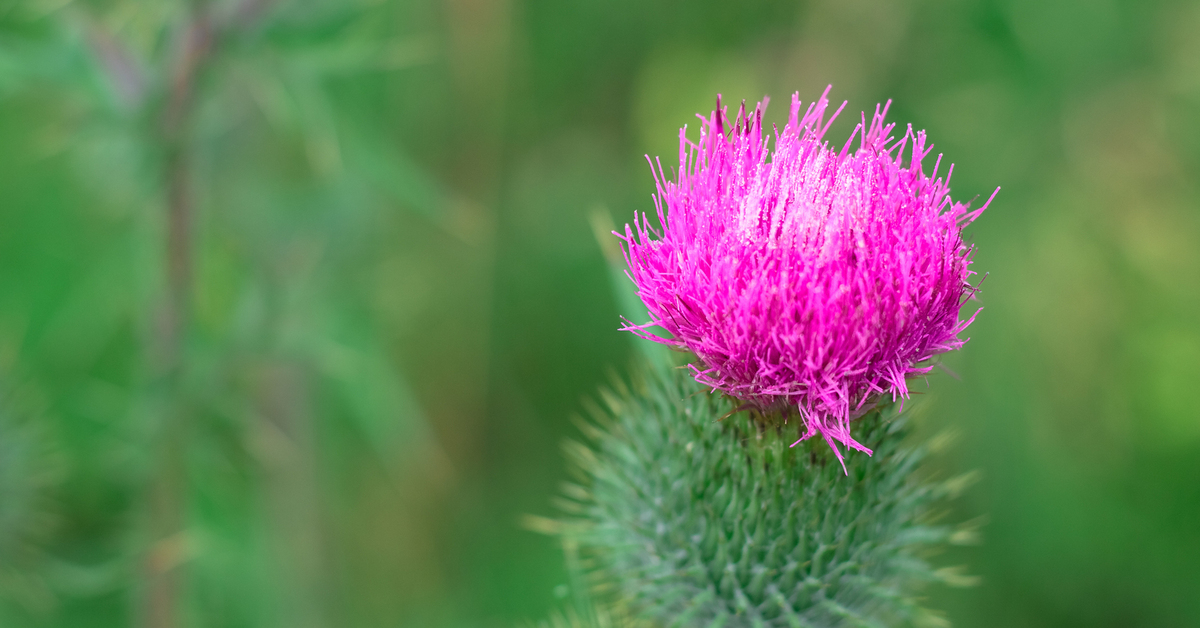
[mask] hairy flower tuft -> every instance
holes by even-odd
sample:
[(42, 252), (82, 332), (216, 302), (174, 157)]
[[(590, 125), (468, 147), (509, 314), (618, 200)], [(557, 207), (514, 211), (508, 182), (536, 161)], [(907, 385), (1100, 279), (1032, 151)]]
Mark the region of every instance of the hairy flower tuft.
[(850, 422), (883, 395), (908, 398), (906, 379), (928, 373), (932, 356), (962, 347), (959, 335), (975, 318), (960, 319), (959, 308), (976, 290), (970, 283), (972, 247), (964, 243), (961, 231), (991, 203), (975, 210), (948, 197), (951, 168), (939, 180), (940, 154), (928, 176), (921, 167), (932, 147), (912, 125), (898, 142), (890, 135), (895, 125), (884, 122), (890, 101), (861, 122), (838, 152), (822, 139), (841, 108), (826, 120), (828, 90), (802, 112), (798, 93), (793, 95), (788, 124), (764, 136), (762, 122), (766, 98), (748, 115), (744, 103), (732, 125), (720, 105), (702, 122), (699, 140), (692, 143), (681, 128), (679, 166), (674, 182), (655, 161), (657, 226), (643, 213), (620, 235), (629, 273), (653, 320), (640, 326), (627, 321), (624, 329), (650, 340), (693, 352), (704, 364), (691, 367), (697, 381), (763, 410), (797, 411), (804, 427), (796, 444), (819, 433), (842, 461), (837, 445), (872, 453), (850, 435)]

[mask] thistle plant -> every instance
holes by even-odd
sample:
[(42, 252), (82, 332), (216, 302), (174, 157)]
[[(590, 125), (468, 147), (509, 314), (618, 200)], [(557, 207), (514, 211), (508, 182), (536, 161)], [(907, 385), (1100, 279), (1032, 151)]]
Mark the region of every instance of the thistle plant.
[[(929, 175), (922, 167), (932, 148), (911, 126), (897, 141), (883, 105), (860, 123), (839, 151), (823, 140), (829, 125), (827, 92), (805, 109), (795, 94), (785, 128), (763, 133), (765, 101), (730, 120), (721, 106), (703, 121), (697, 142), (680, 130), (679, 164), (673, 181), (659, 162), (652, 162), (657, 182), (656, 221), (641, 212), (620, 236), (629, 275), (651, 318), (645, 324), (626, 321), (623, 330), (692, 355), (687, 360), (648, 360), (630, 385), (606, 395), (606, 405), (585, 428), (591, 442), (567, 447), (580, 481), (568, 488), (565, 507), (572, 516), (560, 528), (581, 551), (595, 592), (612, 607), (657, 626), (885, 626), (936, 625), (945, 621), (921, 605), (920, 592), (929, 582), (964, 583), (954, 570), (935, 569), (926, 559), (959, 533), (935, 518), (936, 504), (960, 491), (965, 479), (940, 479), (923, 466), (930, 445), (915, 438), (903, 409), (910, 379), (930, 373), (937, 355), (963, 346), (961, 335), (979, 311), (963, 319), (959, 310), (978, 290), (962, 230), (985, 210), (951, 200), (939, 155)], [(829, 448), (796, 446), (819, 433)], [(839, 445), (861, 452), (844, 457)]]

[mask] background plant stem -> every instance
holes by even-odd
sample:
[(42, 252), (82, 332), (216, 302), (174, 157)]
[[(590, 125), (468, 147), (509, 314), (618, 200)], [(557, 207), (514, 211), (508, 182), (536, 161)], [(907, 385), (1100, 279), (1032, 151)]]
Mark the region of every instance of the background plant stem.
[(166, 185), (165, 298), (155, 346), (159, 359), (158, 385), (163, 394), (156, 440), (156, 468), (150, 480), (149, 515), (150, 544), (145, 558), (142, 624), (148, 628), (172, 628), (179, 623), (179, 606), (183, 577), (182, 567), (189, 545), (186, 529), (188, 404), (186, 390), (186, 345), (190, 314), (193, 273), (195, 203), (191, 181), (188, 124), (194, 101), (196, 79), (211, 54), (214, 42), (212, 23), (202, 4), (197, 3), (182, 35), (180, 58), (171, 75), (167, 102), (161, 125)]

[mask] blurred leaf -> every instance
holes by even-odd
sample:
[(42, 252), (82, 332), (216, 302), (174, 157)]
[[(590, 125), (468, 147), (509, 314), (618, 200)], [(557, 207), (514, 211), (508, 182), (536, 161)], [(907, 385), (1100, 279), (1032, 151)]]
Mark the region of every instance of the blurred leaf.
[(4, 612), (2, 604), (16, 604), (15, 612), (25, 611), (42, 616), (53, 608), (54, 601), (46, 580), (49, 543), (53, 540), (59, 518), (56, 500), (64, 470), (63, 454), (51, 437), (39, 411), (29, 407), (29, 403), (8, 387), (0, 396), (0, 497), (0, 574), (0, 617)]

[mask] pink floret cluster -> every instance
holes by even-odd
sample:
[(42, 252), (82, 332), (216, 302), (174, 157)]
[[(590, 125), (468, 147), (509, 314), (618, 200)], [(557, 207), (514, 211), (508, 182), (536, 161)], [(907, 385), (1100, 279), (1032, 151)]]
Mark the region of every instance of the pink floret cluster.
[(973, 320), (959, 318), (960, 306), (974, 294), (970, 267), (973, 248), (964, 243), (961, 230), (985, 209), (951, 201), (948, 184), (953, 166), (939, 179), (940, 155), (928, 176), (921, 166), (932, 149), (923, 133), (909, 129), (897, 142), (891, 135), (895, 124), (884, 124), (887, 106), (877, 107), (869, 124), (865, 116), (839, 152), (822, 138), (841, 108), (826, 121), (828, 91), (802, 111), (798, 94), (793, 95), (788, 123), (764, 135), (762, 120), (766, 99), (748, 114), (744, 105), (732, 125), (721, 108), (702, 120), (698, 142), (689, 140), (681, 128), (678, 172), (672, 182), (659, 162), (655, 169), (657, 225), (643, 213), (620, 235), (629, 272), (653, 320), (623, 327), (641, 337), (695, 353), (703, 366), (692, 366), (697, 381), (765, 411), (796, 412), (802, 421), (799, 442), (819, 433), (842, 460), (836, 443), (871, 454), (851, 436), (851, 421), (884, 397), (908, 398), (907, 380), (930, 372), (934, 355), (960, 348), (966, 341), (958, 337)]

